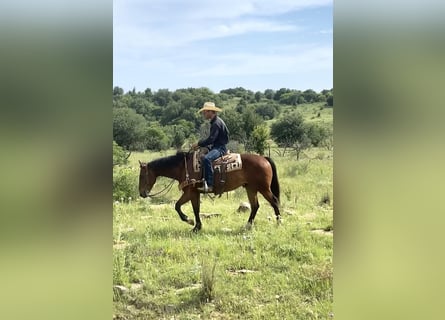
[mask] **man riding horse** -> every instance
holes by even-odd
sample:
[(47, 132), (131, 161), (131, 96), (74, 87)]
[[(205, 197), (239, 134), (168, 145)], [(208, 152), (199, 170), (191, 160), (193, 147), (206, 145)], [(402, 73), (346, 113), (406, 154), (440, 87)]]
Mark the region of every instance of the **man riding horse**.
[(226, 146), (229, 139), (229, 131), (226, 125), (222, 119), (216, 113), (223, 111), (212, 102), (206, 102), (203, 107), (199, 110), (203, 115), (206, 120), (210, 120), (211, 127), (209, 136), (205, 139), (201, 139), (198, 143), (193, 144), (191, 148), (196, 149), (200, 147), (206, 147), (210, 150), (203, 158), (205, 180), (202, 188), (198, 188), (198, 190), (208, 193), (213, 192), (213, 173), (212, 162), (223, 155), (227, 152)]
[[(214, 103), (206, 102), (200, 111), (206, 119), (210, 120), (211, 128), (209, 137), (192, 145), (195, 149), (201, 146), (211, 146), (210, 151), (204, 158), (205, 180), (203, 187), (199, 191), (195, 184), (185, 183), (189, 177), (189, 169), (193, 161), (193, 155), (188, 152), (179, 152), (175, 155), (157, 159), (147, 163), (140, 161), (139, 188), (140, 196), (144, 198), (151, 196), (150, 192), (156, 181), (157, 177), (161, 176), (171, 178), (178, 182), (182, 190), (182, 195), (175, 204), (175, 208), (181, 220), (195, 226), (192, 232), (198, 232), (202, 226), (200, 215), (200, 192), (217, 192), (213, 183), (212, 161), (225, 153), (229, 132), (226, 126), (216, 113), (222, 111), (220, 108), (215, 107)], [(272, 205), (278, 224), (281, 220), (280, 209), (280, 188), (276, 166), (271, 158), (253, 154), (240, 154), (240, 161), (241, 165), (236, 169), (226, 173), (223, 192), (228, 192), (243, 186), (247, 193), (251, 209), (246, 228), (252, 227), (259, 205), (257, 193), (260, 193)], [(195, 221), (189, 218), (181, 209), (181, 206), (191, 200)]]

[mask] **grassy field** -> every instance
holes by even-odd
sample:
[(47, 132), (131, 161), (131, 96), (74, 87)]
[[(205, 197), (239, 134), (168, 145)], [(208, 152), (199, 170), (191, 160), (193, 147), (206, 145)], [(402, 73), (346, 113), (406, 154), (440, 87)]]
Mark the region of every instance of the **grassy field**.
[[(128, 199), (114, 203), (113, 253), (114, 319), (328, 319), (333, 317), (332, 311), (333, 199), (332, 151), (324, 149), (311, 149), (298, 161), (291, 153), (279, 158), (273, 151), (271, 155), (276, 163), (281, 187), (281, 208), (283, 223), (277, 227), (271, 206), (260, 196), (260, 207), (252, 230), (244, 230), (249, 212), (237, 212), (240, 203), (248, 201), (245, 190), (241, 188), (213, 200), (205, 196), (201, 198), (201, 213), (210, 215), (202, 219), (203, 229), (197, 234), (191, 233), (191, 226), (181, 221), (174, 209), (174, 204), (180, 195), (176, 184), (166, 196), (156, 199)], [(147, 161), (174, 153), (170, 151), (162, 153), (132, 153), (130, 160), (136, 180), (139, 172), (138, 160)], [(152, 191), (160, 190), (170, 180), (160, 178)], [(193, 218), (191, 203), (183, 205), (184, 213)]]

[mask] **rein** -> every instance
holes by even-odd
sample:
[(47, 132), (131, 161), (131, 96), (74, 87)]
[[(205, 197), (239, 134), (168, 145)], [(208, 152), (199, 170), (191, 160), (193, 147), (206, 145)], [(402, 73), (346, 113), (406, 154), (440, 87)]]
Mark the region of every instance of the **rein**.
[[(187, 157), (185, 153), (184, 155), (184, 159), (185, 177), (185, 181), (181, 182), (179, 185), (179, 189), (181, 190), (185, 187), (191, 184), (195, 185), (195, 184), (201, 182), (194, 179), (190, 179), (190, 177), (187, 162)], [(176, 179), (172, 179), (170, 183), (163, 189), (160, 191), (153, 194), (149, 194), (146, 196), (153, 198), (158, 196), (164, 193), (167, 194), (171, 189), (175, 180)], [(188, 154), (190, 154), (192, 150), (188, 150)]]
[[(152, 198), (156, 197), (165, 192), (166, 195), (171, 189), (175, 180), (176, 179), (172, 179), (170, 183), (162, 190), (156, 193), (152, 194), (148, 194), (147, 196)], [(185, 182), (188, 183), (190, 182), (189, 174), (188, 170), (187, 163), (186, 155), (184, 155), (184, 163), (186, 174), (186, 178)], [(187, 152), (189, 153), (192, 151), (190, 150)]]
[[(185, 154), (184, 155), (184, 163), (186, 175), (185, 178), (187, 179), (185, 180), (188, 184), (189, 180), (190, 182), (188, 169), (187, 162), (187, 158)], [(190, 151), (189, 152), (190, 154)]]
[(156, 193), (152, 194), (148, 194), (147, 196), (152, 198), (157, 196), (162, 193), (166, 190), (168, 190), (164, 193), (166, 194), (170, 191), (175, 180), (176, 179), (172, 179), (172, 181), (162, 190)]
[[(190, 177), (187, 162), (187, 157), (184, 153), (184, 158), (185, 176), (185, 180), (179, 183), (179, 190), (183, 190), (186, 187), (190, 185), (193, 185), (194, 188), (197, 183), (201, 183), (203, 180), (204, 179), (200, 180), (190, 179)], [(193, 150), (189, 150), (188, 154), (190, 154), (192, 151)]]

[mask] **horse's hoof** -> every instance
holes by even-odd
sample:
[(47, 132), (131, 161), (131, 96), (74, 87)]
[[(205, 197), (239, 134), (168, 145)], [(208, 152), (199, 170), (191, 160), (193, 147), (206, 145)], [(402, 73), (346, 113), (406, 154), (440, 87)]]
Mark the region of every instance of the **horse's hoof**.
[(196, 225), (191, 231), (194, 233), (198, 233), (200, 229), (201, 228), (197, 228)]
[(246, 231), (247, 230), (251, 230), (252, 228), (252, 223), (248, 222), (247, 223), (245, 226)]
[(281, 218), (277, 218), (277, 226), (280, 226), (282, 223), (282, 219)]
[(192, 219), (188, 219), (186, 222), (190, 225), (194, 226), (194, 220)]

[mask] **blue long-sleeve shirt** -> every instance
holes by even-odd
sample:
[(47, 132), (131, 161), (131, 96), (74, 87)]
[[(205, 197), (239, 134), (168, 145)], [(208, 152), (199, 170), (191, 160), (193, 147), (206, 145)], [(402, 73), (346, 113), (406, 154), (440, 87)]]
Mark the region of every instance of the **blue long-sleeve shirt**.
[(200, 140), (197, 144), (201, 147), (206, 147), (213, 144), (213, 148), (222, 146), (227, 144), (229, 139), (229, 131), (226, 125), (222, 119), (216, 116), (210, 122), (211, 125), (209, 137), (205, 139)]

